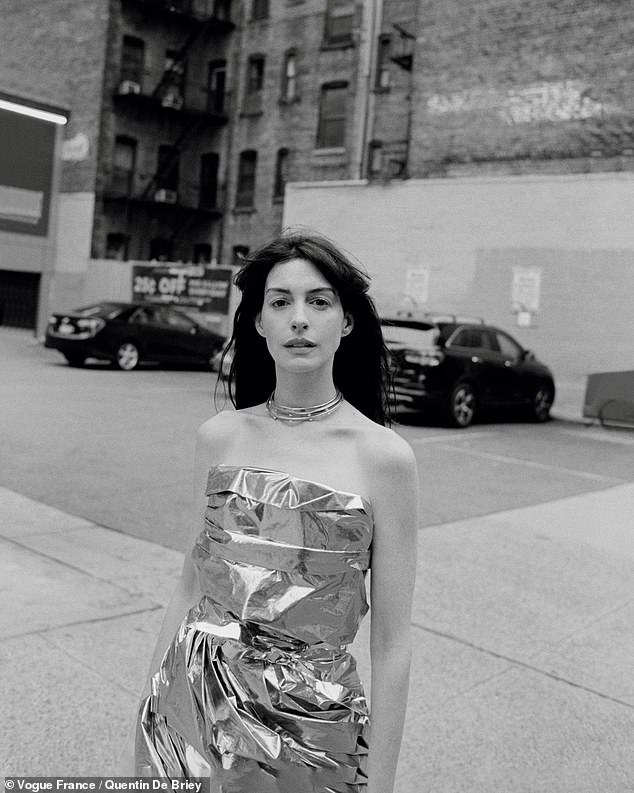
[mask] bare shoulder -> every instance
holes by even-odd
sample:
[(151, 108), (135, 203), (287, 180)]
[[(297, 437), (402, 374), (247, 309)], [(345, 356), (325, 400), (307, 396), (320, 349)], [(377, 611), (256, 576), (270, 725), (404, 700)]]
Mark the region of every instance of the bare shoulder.
[(363, 453), (376, 469), (382, 472), (388, 470), (401, 472), (410, 469), (415, 469), (416, 461), (414, 453), (409, 443), (400, 435), (392, 429), (375, 424), (372, 428), (367, 429), (362, 436), (362, 449)]
[(208, 446), (212, 445), (215, 447), (222, 446), (230, 441), (242, 424), (243, 420), (238, 411), (230, 410), (224, 410), (206, 420), (199, 428), (197, 435), (197, 444), (204, 446)]

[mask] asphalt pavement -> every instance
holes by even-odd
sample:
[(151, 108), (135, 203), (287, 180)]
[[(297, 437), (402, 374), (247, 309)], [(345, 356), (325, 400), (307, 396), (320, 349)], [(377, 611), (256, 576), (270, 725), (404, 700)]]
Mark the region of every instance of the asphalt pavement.
[[(529, 506), (427, 527), (419, 532), (419, 566), (412, 625), (414, 644), (411, 690), (396, 793), (625, 793), (634, 789), (634, 679), (630, 673), (634, 656), (634, 531), (634, 483), (621, 485)], [(165, 606), (178, 578), (182, 557), (178, 552), (65, 512), (0, 486), (0, 670), (0, 770), (6, 775), (112, 775), (115, 755), (129, 729)], [(581, 422), (583, 384), (572, 381), (561, 388), (555, 416)], [(355, 647), (363, 676), (368, 679), (367, 619)]]

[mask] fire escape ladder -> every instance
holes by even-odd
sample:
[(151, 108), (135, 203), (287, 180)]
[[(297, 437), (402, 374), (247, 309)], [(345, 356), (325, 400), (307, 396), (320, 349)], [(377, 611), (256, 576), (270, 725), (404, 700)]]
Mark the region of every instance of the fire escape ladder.
[(213, 19), (208, 19), (190, 33), (182, 47), (177, 52), (172, 65), (170, 69), (166, 69), (157, 85), (152, 93), (152, 97), (160, 99), (163, 91), (167, 86), (170, 78), (176, 67), (184, 63), (188, 54), (192, 47), (204, 34), (209, 29), (213, 23)]

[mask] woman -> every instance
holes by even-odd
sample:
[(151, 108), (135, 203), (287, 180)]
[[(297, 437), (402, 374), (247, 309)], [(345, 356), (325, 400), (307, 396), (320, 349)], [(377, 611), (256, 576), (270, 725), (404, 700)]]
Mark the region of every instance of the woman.
[[(137, 726), (136, 774), (173, 777), (210, 777), (212, 793), (390, 793), (393, 787), (406, 703), (410, 657), (409, 626), (415, 564), (415, 537), (418, 481), (412, 449), (386, 426), (385, 347), (366, 279), (330, 241), (310, 234), (286, 234), (268, 244), (250, 258), (235, 279), (243, 295), (234, 320), (231, 395), (237, 410), (221, 412), (202, 425), (197, 438), (195, 485), (197, 513), (206, 517), (190, 538), (181, 581), (167, 611), (152, 663), (151, 694), (143, 699)], [(367, 704), (352, 656), (346, 651), (366, 610), (364, 577), (371, 561), (372, 742)]]

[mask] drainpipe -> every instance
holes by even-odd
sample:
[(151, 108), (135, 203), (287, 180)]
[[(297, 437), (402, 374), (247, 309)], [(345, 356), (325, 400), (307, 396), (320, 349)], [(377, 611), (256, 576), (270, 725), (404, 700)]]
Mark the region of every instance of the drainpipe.
[(364, 179), (367, 172), (368, 142), (373, 138), (375, 98), (372, 83), (373, 68), (376, 58), (377, 36), (382, 24), (383, 6), (383, 0), (367, 0), (364, 4), (363, 24), (362, 28), (360, 68), (361, 72), (358, 87), (359, 104), (361, 108), (361, 121), (357, 138), (357, 146), (354, 179)]

